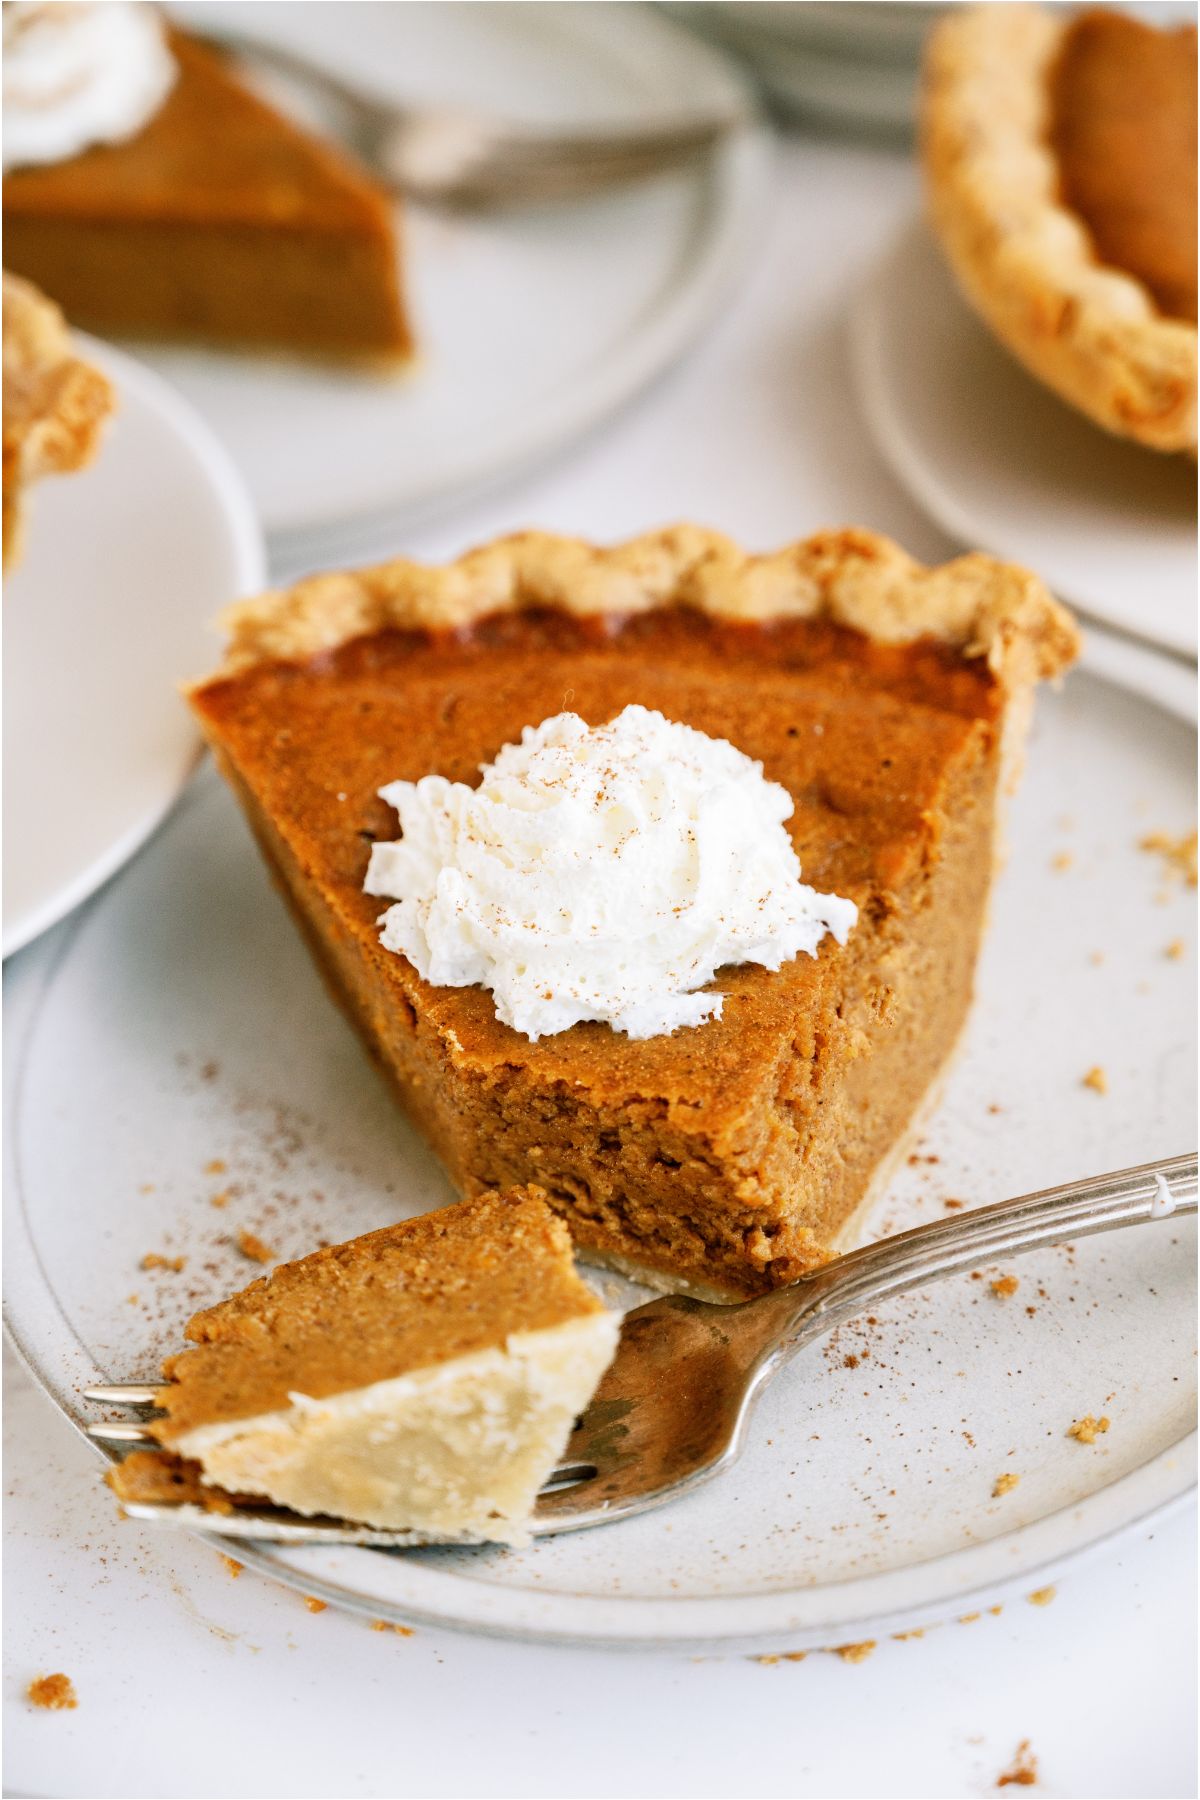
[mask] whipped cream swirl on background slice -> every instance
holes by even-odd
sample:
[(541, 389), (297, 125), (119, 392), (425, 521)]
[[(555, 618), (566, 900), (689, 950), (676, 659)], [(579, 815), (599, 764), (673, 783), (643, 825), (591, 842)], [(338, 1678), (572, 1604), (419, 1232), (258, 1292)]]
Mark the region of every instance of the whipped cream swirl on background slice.
[(493, 993), (497, 1018), (534, 1040), (582, 1021), (602, 1021), (639, 1040), (720, 1016), (722, 995), (700, 991), (723, 965), (753, 962), (773, 970), (800, 953), (814, 954), (827, 931), (843, 944), (858, 915), (853, 902), (807, 888), (783, 822), (794, 810), (790, 795), (733, 745), (634, 705), (609, 723), (593, 729), (572, 712), (552, 717), (502, 749), (476, 789), (434, 775), (384, 786), (379, 794), (399, 815), (402, 838), (373, 846), (364, 891), (396, 901), (380, 918), (382, 945), (409, 958), (421, 976), (437, 986), (483, 985)]
[(161, 107), (177, 74), (157, 8), (145, 3), (72, 4), (67, 0), (45, 5), (16, 0), (3, 6), (3, 167), (60, 162), (95, 144), (119, 142), (135, 135)]

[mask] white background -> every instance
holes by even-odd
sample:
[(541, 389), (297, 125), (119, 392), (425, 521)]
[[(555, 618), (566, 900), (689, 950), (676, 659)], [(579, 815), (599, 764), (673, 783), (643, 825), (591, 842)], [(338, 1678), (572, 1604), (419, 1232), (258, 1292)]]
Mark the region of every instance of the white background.
[[(1048, 1608), (1017, 1602), (972, 1624), (949, 1623), (917, 1641), (884, 1644), (857, 1666), (817, 1652), (800, 1664), (630, 1656), (506, 1645), (424, 1631), (406, 1640), (347, 1616), (308, 1613), (299, 1597), (246, 1572), (235, 1582), (212, 1551), (191, 1540), (117, 1523), (88, 1452), (21, 1377), (9, 1382), (6, 1726), (8, 1790), (17, 1795), (924, 1796), (989, 1794), (1026, 1737), (1038, 1761), (1041, 1794), (1167, 1797), (1194, 1793), (1193, 1523), (1188, 1511), (1068, 1576)], [(892, 533), (919, 555), (937, 559), (951, 548), (886, 474), (856, 414), (844, 327), (854, 287), (916, 204), (910, 163), (891, 151), (801, 142), (786, 147), (764, 255), (704, 345), (622, 418), (533, 480), (395, 545), (412, 555), (448, 555), (497, 532), (534, 524), (607, 538), (685, 516), (722, 527), (753, 547), (773, 545), (819, 526), (856, 522)], [(49, 1669), (68, 1672), (80, 1695), (76, 1712), (36, 1714), (21, 1698), (28, 1679)]]

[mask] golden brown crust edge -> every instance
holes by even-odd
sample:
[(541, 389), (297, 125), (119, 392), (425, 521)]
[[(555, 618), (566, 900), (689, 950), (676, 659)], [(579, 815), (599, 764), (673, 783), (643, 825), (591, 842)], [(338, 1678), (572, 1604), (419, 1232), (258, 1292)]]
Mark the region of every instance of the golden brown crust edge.
[(31, 482), (47, 474), (72, 472), (85, 466), (96, 453), (103, 425), (116, 404), (112, 386), (101, 372), (75, 354), (61, 311), (31, 284), (5, 273), (3, 277), (3, 443), (4, 565), (10, 566), (19, 551), (21, 491)]
[(971, 6), (951, 15), (932, 34), (926, 55), (921, 118), (922, 157), (933, 223), (963, 292), (1003, 343), (1042, 381), (1101, 426), (1161, 451), (1195, 451), (1197, 442), (1197, 332), (1194, 325), (1162, 316), (1142, 282), (1097, 261), (1084, 223), (1057, 200), (1055, 162), (1046, 146), (1047, 74), (1072, 15), (1023, 4)]
[(749, 555), (719, 533), (681, 524), (604, 549), (586, 541), (532, 531), (500, 539), (440, 568), (399, 560), (362, 570), (316, 576), (228, 608), (220, 621), (230, 636), (219, 680), (265, 660), (301, 661), (388, 626), (410, 629), (464, 629), (492, 613), (551, 606), (579, 616), (631, 615), (678, 603), (731, 622), (760, 623), (775, 619), (828, 618), (883, 643), (900, 644), (931, 636), (987, 662), (994, 676), (1008, 688), (1059, 675), (1075, 658), (1080, 640), (1072, 618), (1029, 571), (974, 553), (937, 567), (923, 567), (885, 536), (852, 529), (821, 533), (766, 555)]

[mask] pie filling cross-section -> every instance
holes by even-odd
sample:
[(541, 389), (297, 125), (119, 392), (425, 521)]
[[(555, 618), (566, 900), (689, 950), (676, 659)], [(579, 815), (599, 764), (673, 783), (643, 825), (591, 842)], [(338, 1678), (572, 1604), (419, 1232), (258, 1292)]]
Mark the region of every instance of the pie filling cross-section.
[[(535, 532), (496, 542), (441, 570), (404, 562), (316, 578), (232, 609), (225, 668), (192, 692), (192, 704), (327, 982), (464, 1193), (536, 1182), (568, 1223), (580, 1252), (663, 1285), (734, 1298), (790, 1281), (828, 1256), (881, 1185), (963, 1028), (991, 882), (1000, 791), (1015, 766), (1034, 683), (1063, 671), (1077, 651), (1075, 626), (1032, 575), (978, 555), (926, 570), (888, 540), (857, 530), (820, 535), (769, 556), (749, 557), (715, 533), (681, 526), (607, 550)], [(633, 703), (735, 745), (789, 792), (795, 807), (787, 824), (806, 884), (856, 902), (859, 920), (843, 946), (831, 938), (775, 970), (748, 964), (717, 971), (721, 1016), (642, 1041), (588, 1021), (533, 1041), (498, 1021), (491, 994), (479, 987), (434, 987), (378, 938), (381, 903), (362, 891), (373, 842), (396, 838), (396, 816), (378, 794), (387, 783), (435, 774), (472, 785), (501, 748), (566, 707), (599, 726)]]
[(326, 1249), (280, 1268), (189, 1322), (192, 1347), (167, 1360), (154, 1434), (169, 1457), (142, 1452), (112, 1472), (111, 1483), (122, 1499), (186, 1499), (262, 1497), (299, 1512), (465, 1540), (524, 1541), (526, 1519), (615, 1350), (620, 1317), (604, 1308), (574, 1271), (568, 1234), (536, 1190), (484, 1195)]

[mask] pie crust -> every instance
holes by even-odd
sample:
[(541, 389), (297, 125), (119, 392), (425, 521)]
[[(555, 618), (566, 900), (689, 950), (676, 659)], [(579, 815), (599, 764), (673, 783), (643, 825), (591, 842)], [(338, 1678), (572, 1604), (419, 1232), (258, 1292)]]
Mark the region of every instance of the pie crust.
[(990, 673), (1010, 689), (1059, 674), (1078, 654), (1075, 623), (1032, 573), (981, 554), (967, 554), (939, 567), (924, 567), (888, 538), (859, 528), (821, 533), (769, 554), (749, 554), (721, 533), (691, 525), (678, 525), (609, 547), (534, 530), (501, 538), (439, 568), (400, 559), (361, 570), (317, 575), (225, 609), (219, 622), (229, 636), (221, 675), (235, 674), (264, 661), (306, 661), (355, 638), (384, 629), (461, 631), (492, 615), (548, 607), (579, 617), (630, 617), (667, 606), (685, 607), (729, 622), (762, 625), (776, 620), (827, 619), (882, 644), (901, 645), (929, 637), (957, 649), (967, 658), (985, 657)]
[(1050, 75), (1075, 9), (999, 4), (956, 9), (933, 33), (927, 52), (922, 110), (922, 149), (932, 220), (965, 296), (1010, 350), (1041, 380), (1105, 429), (1161, 451), (1196, 451), (1197, 331), (1194, 324), (1162, 314), (1145, 284), (1130, 274), (1098, 262), (1084, 221), (1059, 199), (1056, 160), (1047, 141)]
[(105, 376), (74, 353), (61, 311), (30, 284), (6, 273), (3, 277), (3, 557), (6, 570), (14, 564), (20, 554), (24, 492), (30, 483), (45, 475), (72, 472), (89, 464), (98, 447), (102, 428), (115, 403), (114, 391)]

